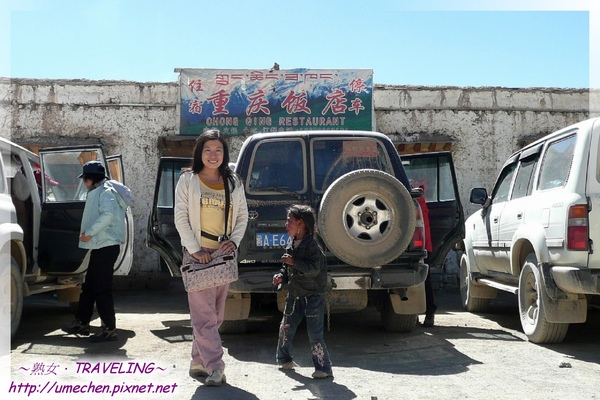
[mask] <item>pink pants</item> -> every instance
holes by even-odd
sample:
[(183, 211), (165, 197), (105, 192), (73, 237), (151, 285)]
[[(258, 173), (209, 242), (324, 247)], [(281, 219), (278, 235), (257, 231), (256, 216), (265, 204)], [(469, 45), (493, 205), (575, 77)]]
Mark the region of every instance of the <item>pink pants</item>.
[(199, 365), (203, 366), (209, 374), (218, 369), (224, 370), (225, 365), (222, 359), (223, 355), (223, 350), (220, 335), (218, 330), (224, 320), (225, 304), (228, 292), (229, 284), (224, 285), (195, 292), (188, 292), (188, 299), (190, 311), (191, 322), (193, 330), (192, 359), (192, 365), (196, 366)]

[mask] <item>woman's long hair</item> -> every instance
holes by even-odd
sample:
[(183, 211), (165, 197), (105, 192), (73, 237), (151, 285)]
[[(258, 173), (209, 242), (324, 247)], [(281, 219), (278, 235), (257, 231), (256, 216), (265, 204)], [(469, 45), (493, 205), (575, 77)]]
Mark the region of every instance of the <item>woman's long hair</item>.
[(191, 169), (196, 175), (203, 169), (204, 165), (202, 161), (202, 151), (205, 143), (210, 140), (218, 140), (222, 143), (224, 152), (223, 157), (223, 161), (218, 170), (224, 181), (229, 181), (232, 187), (235, 187), (235, 173), (230, 169), (229, 164), (230, 161), (229, 148), (228, 144), (223, 134), (217, 129), (211, 129), (202, 133), (196, 140), (193, 151), (193, 157)]

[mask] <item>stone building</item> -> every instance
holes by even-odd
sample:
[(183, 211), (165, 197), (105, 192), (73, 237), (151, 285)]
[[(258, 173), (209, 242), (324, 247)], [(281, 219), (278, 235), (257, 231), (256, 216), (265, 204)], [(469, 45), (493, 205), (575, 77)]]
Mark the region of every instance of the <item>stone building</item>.
[[(159, 156), (189, 154), (194, 138), (178, 136), (179, 110), (179, 87), (177, 83), (70, 80), (44, 80), (0, 78), (0, 135), (35, 151), (40, 147), (94, 143), (101, 143), (108, 154), (122, 154), (126, 182), (136, 196), (132, 209), (135, 221), (135, 251), (133, 273), (159, 272), (157, 253), (145, 247), (146, 226), (153, 199), (153, 192)], [(501, 166), (510, 154), (525, 144), (544, 135), (590, 117), (588, 89), (472, 87), (441, 87), (374, 85), (374, 100), (377, 130), (389, 136), (396, 144), (400, 154), (417, 152), (449, 150), (453, 153), (466, 216), (477, 209), (468, 203), (468, 191), (475, 186), (491, 187)], [(233, 160), (236, 156), (245, 138), (240, 136), (229, 139)]]

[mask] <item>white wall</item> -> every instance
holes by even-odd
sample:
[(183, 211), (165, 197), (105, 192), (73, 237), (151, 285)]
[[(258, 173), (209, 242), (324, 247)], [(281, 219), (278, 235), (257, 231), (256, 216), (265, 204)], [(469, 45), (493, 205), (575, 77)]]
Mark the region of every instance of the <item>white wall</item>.
[[(179, 91), (177, 83), (148, 83), (116, 81), (0, 79), (0, 135), (21, 144), (63, 145), (92, 141), (101, 142), (109, 154), (122, 154), (127, 184), (135, 194), (133, 209), (136, 233), (134, 272), (158, 272), (158, 258), (155, 252), (146, 248), (145, 243), (147, 221), (151, 205), (159, 155), (157, 143), (159, 137), (177, 135)], [(468, 203), (468, 191), (475, 186), (491, 187), (501, 165), (523, 140), (542, 135), (587, 118), (588, 114), (588, 91), (581, 89), (519, 89), (497, 88), (422, 87), (376, 85), (374, 95), (377, 130), (400, 142), (451, 140), (463, 204), (467, 215), (477, 209)], [(236, 158), (244, 137), (231, 138), (232, 161)]]

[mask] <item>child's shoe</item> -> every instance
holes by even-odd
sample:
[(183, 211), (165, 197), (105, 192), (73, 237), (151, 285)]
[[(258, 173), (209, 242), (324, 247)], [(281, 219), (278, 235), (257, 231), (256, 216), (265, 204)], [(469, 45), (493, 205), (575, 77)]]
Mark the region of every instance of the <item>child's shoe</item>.
[(279, 365), (279, 369), (284, 370), (294, 370), (298, 365), (292, 361), (290, 361), (283, 364)]
[(324, 379), (329, 377), (333, 377), (333, 374), (318, 370), (315, 370), (312, 375), (313, 378), (316, 379)]

